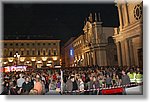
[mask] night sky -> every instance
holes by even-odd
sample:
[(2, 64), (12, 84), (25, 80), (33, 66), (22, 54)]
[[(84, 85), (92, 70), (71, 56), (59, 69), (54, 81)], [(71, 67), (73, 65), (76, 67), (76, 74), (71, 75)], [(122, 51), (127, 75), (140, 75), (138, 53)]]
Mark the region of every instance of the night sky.
[[(51, 38), (55, 39), (59, 39), (63, 42), (67, 41), (71, 36), (76, 36), (83, 33), (82, 29), (83, 29), (85, 18), (88, 18), (90, 12), (94, 13), (95, 12), (100, 12), (101, 16), (101, 20), (103, 21), (103, 26), (115, 26), (113, 27), (119, 26), (117, 7), (113, 3), (111, 4), (4, 4), (4, 37), (6, 37), (12, 35), (35, 35), (48, 36)], [(42, 40), (42, 37), (38, 37), (41, 38)]]

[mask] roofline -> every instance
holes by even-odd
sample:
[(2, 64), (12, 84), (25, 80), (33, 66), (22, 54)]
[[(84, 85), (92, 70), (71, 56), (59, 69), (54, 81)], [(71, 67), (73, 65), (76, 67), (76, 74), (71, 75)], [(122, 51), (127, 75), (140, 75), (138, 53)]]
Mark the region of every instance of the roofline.
[(60, 42), (62, 40), (0, 40), (0, 42)]

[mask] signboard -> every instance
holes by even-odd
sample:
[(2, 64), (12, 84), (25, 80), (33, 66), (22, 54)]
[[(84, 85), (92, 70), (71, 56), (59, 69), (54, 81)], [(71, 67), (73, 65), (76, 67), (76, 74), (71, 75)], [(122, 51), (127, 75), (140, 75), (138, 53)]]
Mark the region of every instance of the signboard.
[(4, 72), (17, 71), (26, 71), (27, 66), (6, 66), (8, 67), (4, 67)]

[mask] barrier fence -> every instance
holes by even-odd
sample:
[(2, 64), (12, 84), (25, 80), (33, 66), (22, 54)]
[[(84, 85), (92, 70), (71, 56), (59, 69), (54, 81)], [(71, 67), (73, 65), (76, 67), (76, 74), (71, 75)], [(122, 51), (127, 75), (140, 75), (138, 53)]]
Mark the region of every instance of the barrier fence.
[(86, 92), (92, 92), (97, 91), (96, 95), (97, 93), (97, 96), (100, 91), (102, 95), (117, 94), (121, 93), (124, 94), (125, 94), (125, 88), (129, 88), (133, 87), (142, 86), (143, 84), (142, 83), (140, 84), (135, 83), (135, 84), (121, 85), (117, 86), (107, 87), (101, 88), (103, 87), (95, 89), (94, 89), (80, 90), (82, 91), (78, 90), (68, 91), (64, 91), (63, 94), (71, 94), (78, 93), (78, 94)]

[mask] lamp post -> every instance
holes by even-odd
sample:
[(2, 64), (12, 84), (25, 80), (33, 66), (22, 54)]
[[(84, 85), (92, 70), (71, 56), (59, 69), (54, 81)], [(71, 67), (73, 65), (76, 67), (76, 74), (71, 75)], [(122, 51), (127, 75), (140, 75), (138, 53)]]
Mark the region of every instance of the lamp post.
[(17, 52), (14, 56), (14, 58), (18, 59), (17, 60), (16, 63), (16, 67), (19, 63), (19, 60), (20, 56)]

